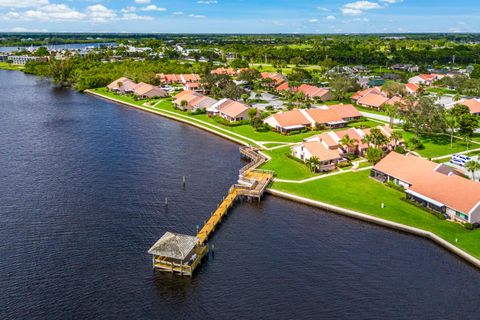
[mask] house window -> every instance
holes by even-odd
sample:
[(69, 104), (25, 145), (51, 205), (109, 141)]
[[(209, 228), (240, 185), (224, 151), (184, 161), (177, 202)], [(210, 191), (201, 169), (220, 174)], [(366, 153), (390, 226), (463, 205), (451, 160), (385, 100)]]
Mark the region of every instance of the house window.
[(468, 222), (468, 215), (463, 214), (463, 213), (456, 211), (455, 215), (460, 218), (464, 220), (467, 220)]

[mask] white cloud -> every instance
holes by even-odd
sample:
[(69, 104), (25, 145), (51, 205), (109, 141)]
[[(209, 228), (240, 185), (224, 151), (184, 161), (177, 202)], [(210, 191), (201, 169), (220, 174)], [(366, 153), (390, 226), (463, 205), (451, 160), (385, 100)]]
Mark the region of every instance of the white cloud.
[(334, 20), (337, 18), (335, 16), (331, 15), (325, 17), (326, 20), (331, 20), (329, 21)]
[(171, 14), (175, 15), (184, 15), (184, 12), (180, 11), (176, 11)]
[(390, 4), (399, 3), (403, 2), (403, 0), (380, 0), (380, 2), (382, 2)]
[(359, 15), (365, 12), (366, 11), (374, 9), (379, 9), (383, 8), (381, 5), (375, 2), (365, 1), (355, 1), (357, 2), (348, 3), (344, 5), (341, 9), (342, 13), (345, 15)]
[(121, 20), (135, 20), (144, 21), (153, 20), (153, 17), (147, 16), (143, 16), (133, 13), (125, 13), (121, 18)]
[(203, 4), (208, 5), (212, 4), (216, 4), (219, 2), (216, 0), (199, 0), (198, 2), (197, 0), (197, 4)]
[(309, 22), (312, 23), (317, 23), (319, 20), (315, 18), (314, 19), (310, 19)]
[(356, 18), (354, 19), (352, 20), (354, 21), (363, 22), (367, 22), (371, 21), (367, 18)]
[(149, 4), (150, 2), (150, 0), (134, 0), (135, 3), (142, 4)]
[(109, 20), (114, 20), (112, 19), (116, 18), (116, 13), (112, 10), (102, 5), (98, 4), (90, 6), (87, 7), (87, 13), (90, 19), (95, 22), (105, 22)]
[(167, 10), (166, 8), (158, 7), (155, 5), (149, 5), (140, 9), (142, 11), (157, 11), (162, 12)]
[(48, 32), (48, 30), (46, 29), (29, 28), (19, 27), (12, 27), (14, 28), (6, 29), (0, 29), (0, 32)]
[(203, 15), (189, 14), (189, 17), (201, 19), (205, 18), (207, 17)]
[(46, 0), (0, 0), (0, 7), (14, 8), (18, 8), (37, 7), (43, 5), (48, 5), (50, 1)]
[(328, 12), (331, 11), (331, 10), (325, 7), (321, 7), (319, 6), (318, 5), (317, 10)]
[(125, 8), (121, 9), (122, 14), (123, 13), (127, 13), (134, 12), (138, 9), (136, 7), (132, 6), (128, 6)]

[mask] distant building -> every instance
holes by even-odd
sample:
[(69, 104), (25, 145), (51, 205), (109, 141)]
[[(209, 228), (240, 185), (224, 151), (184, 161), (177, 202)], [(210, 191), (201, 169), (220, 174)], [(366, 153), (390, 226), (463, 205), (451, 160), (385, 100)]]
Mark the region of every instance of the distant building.
[(133, 93), (138, 97), (143, 99), (150, 98), (160, 98), (167, 97), (168, 93), (164, 90), (161, 88), (148, 84), (141, 82), (133, 87)]
[(433, 82), (440, 80), (446, 76), (442, 74), (420, 74), (409, 79), (408, 82), (420, 85), (425, 85), (429, 86), (433, 84)]
[(124, 77), (122, 77), (118, 79), (107, 85), (107, 89), (110, 91), (118, 93), (123, 94), (133, 93), (134, 88), (137, 84), (128, 78)]
[(204, 110), (211, 107), (219, 101), (214, 99), (197, 92), (186, 90), (181, 92), (174, 97), (174, 105), (178, 108), (185, 111), (191, 111)]
[(27, 56), (8, 56), (7, 59), (7, 61), (11, 61), (13, 65), (24, 65), (29, 61), (47, 61), (48, 59), (47, 57), (43, 57)]
[(240, 121), (248, 119), (248, 111), (250, 107), (240, 102), (229, 99), (222, 99), (207, 109), (207, 113), (209, 116), (214, 115), (219, 116), (231, 122)]
[(338, 105), (334, 106), (325, 106), (317, 108), (305, 109), (301, 109), (282, 112), (277, 113), (265, 118), (264, 123), (280, 132), (287, 132), (304, 129), (305, 128), (313, 128), (317, 126), (324, 126), (328, 128), (338, 128), (346, 126), (348, 121), (360, 119), (362, 115), (356, 108), (351, 105)]

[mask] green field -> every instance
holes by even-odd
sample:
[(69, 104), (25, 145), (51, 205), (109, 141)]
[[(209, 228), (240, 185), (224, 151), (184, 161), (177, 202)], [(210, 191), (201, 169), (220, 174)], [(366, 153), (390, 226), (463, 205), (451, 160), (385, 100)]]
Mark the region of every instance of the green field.
[[(480, 230), (470, 231), (459, 225), (448, 221), (442, 220), (420, 208), (402, 200), (404, 193), (390, 188), (370, 178), (369, 174), (370, 170), (353, 173), (347, 173), (328, 177), (301, 184), (275, 182), (272, 187), (277, 190), (283, 191), (303, 197), (354, 210), (377, 217), (430, 231), (461, 248), (480, 259)], [(385, 208), (380, 208), (383, 201)], [(454, 240), (458, 238), (458, 243)]]
[(287, 154), (290, 154), (290, 146), (280, 148), (269, 151), (264, 152), (272, 158), (272, 159), (262, 166), (262, 169), (271, 170), (275, 171), (277, 179), (296, 180), (300, 180), (312, 177), (318, 175), (311, 172), (307, 165), (299, 161), (297, 161), (288, 157)]
[[(424, 149), (414, 150), (422, 156), (428, 158), (433, 158), (443, 156), (460, 152), (467, 151), (467, 143), (463, 140), (454, 138), (453, 146), (451, 149), (450, 142), (450, 137), (447, 135), (435, 135), (432, 134), (428, 135), (421, 135), (420, 139), (423, 145), (424, 145)], [(408, 142), (409, 139), (415, 135), (410, 132), (403, 132), (404, 139)], [(470, 149), (479, 148), (480, 146), (475, 144), (470, 143)]]
[(0, 69), (9, 70), (23, 70), (24, 68), (24, 66), (17, 65), (13, 65), (9, 63), (4, 62), (0, 62)]

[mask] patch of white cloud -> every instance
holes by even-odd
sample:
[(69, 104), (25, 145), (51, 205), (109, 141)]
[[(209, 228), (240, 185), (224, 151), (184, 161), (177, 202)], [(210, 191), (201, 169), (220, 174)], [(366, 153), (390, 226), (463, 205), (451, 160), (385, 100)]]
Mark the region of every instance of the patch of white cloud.
[(216, 4), (219, 2), (216, 0), (200, 0), (196, 2), (198, 3), (196, 4), (202, 4), (207, 5)]
[(88, 6), (86, 9), (88, 16), (92, 21), (97, 22), (104, 22), (115, 19), (117, 15), (116, 14), (113, 10), (106, 7), (100, 4), (95, 4), (97, 5)]
[(331, 21), (336, 20), (336, 17), (332, 15), (329, 15), (325, 17), (325, 19)]
[(176, 11), (171, 14), (175, 15), (184, 15), (184, 12), (180, 11)]
[(149, 21), (154, 19), (153, 17), (149, 16), (145, 16), (139, 15), (135, 13), (125, 13), (121, 18), (121, 20), (130, 20), (145, 21)]
[(148, 4), (152, 1), (148, 0), (134, 0), (135, 3), (140, 4)]
[(189, 14), (189, 18), (190, 17), (198, 19), (202, 19), (207, 17), (203, 15)]
[(379, 4), (379, 3), (367, 1), (363, 0), (345, 4), (341, 9), (341, 12), (345, 15), (349, 15), (353, 16), (362, 14), (366, 11), (376, 9), (380, 9), (384, 7)]
[(147, 6), (139, 9), (142, 11), (153, 11), (162, 12), (167, 10), (167, 9), (162, 7), (158, 7), (155, 5), (149, 5)]
[(0, 0), (0, 7), (11, 8), (21, 8), (36, 7), (49, 4), (49, 0)]

